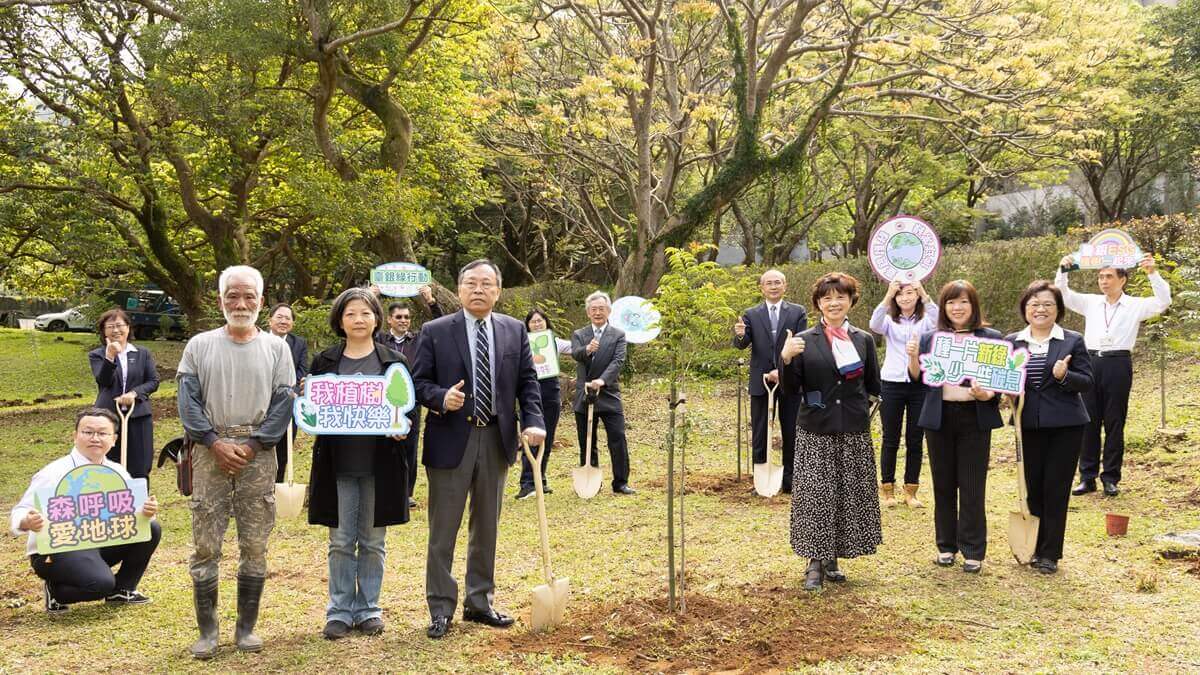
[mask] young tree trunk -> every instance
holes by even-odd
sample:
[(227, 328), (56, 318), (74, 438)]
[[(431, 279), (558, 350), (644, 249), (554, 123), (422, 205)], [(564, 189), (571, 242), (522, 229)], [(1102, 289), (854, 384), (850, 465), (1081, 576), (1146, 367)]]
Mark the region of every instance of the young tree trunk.
[(670, 387), (670, 397), (667, 442), (667, 478), (666, 482), (667, 502), (668, 566), (669, 612), (676, 613), (675, 537), (674, 528), (674, 466), (675, 444), (675, 403), (677, 399), (677, 382), (678, 376), (673, 374)]

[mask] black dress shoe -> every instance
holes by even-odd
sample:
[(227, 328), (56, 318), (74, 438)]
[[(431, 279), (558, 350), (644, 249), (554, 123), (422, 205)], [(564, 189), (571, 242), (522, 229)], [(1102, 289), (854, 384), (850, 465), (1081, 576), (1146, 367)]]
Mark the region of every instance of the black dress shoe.
[(418, 507), (418, 504), (416, 500), (410, 497), (408, 501), (408, 506), (410, 509), (414, 509)]
[(812, 592), (820, 590), (823, 585), (824, 570), (821, 561), (812, 558), (806, 570), (805, 580), (803, 586), (803, 590)]
[(1094, 480), (1082, 480), (1072, 488), (1072, 495), (1077, 496), (1083, 495), (1092, 492), (1096, 491), (1096, 485)]
[(448, 632), (451, 622), (451, 617), (447, 616), (434, 616), (427, 630), (427, 635), (429, 638), (438, 639), (442, 637)]
[(512, 617), (501, 613), (492, 608), (484, 612), (463, 608), (463, 620), (479, 623), (493, 627), (500, 628), (505, 628), (512, 625), (516, 620)]
[(632, 495), (637, 494), (635, 490), (627, 485), (622, 485), (613, 489), (613, 493), (617, 494)]
[(832, 559), (834, 560), (823, 562), (823, 570), (824, 578), (832, 582), (839, 583), (846, 581), (846, 575), (839, 569), (837, 559)]
[(1039, 558), (1038, 560), (1036, 569), (1043, 574), (1049, 575), (1056, 574), (1058, 567), (1057, 562), (1049, 559)]
[(1114, 497), (1118, 495), (1120, 491), (1116, 483), (1106, 481), (1102, 481), (1103, 485), (1103, 491), (1105, 496), (1110, 497)]
[(528, 498), (534, 496), (536, 490), (531, 486), (522, 486), (519, 490), (515, 497), (516, 500), (523, 500)]

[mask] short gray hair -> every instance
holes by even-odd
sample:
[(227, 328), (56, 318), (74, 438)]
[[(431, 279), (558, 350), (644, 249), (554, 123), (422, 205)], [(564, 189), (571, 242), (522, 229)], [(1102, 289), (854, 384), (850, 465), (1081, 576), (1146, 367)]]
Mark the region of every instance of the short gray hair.
[(237, 265), (229, 267), (222, 271), (219, 277), (218, 288), (219, 294), (223, 296), (231, 280), (236, 277), (248, 277), (254, 282), (258, 296), (262, 297), (264, 289), (264, 281), (260, 272), (253, 267), (245, 265)]
[(490, 267), (495, 274), (498, 286), (502, 287), (502, 275), (499, 267), (494, 263), (488, 259), (481, 258), (472, 261), (468, 263), (461, 268), (457, 278), (457, 284), (461, 285), (466, 272), (479, 267)]
[(610, 296), (606, 293), (598, 290), (588, 295), (585, 301), (585, 310), (589, 307), (592, 302), (596, 300), (603, 300), (610, 308), (612, 304)]

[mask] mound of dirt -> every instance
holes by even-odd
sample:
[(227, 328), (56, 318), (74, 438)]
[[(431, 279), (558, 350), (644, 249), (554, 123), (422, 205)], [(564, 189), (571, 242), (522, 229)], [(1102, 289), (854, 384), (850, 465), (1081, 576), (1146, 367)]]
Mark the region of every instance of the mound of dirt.
[[(888, 608), (864, 603), (862, 599), (832, 588), (814, 596), (794, 587), (766, 587), (747, 584), (733, 589), (727, 596), (688, 595), (684, 613), (669, 613), (666, 598), (611, 603), (594, 607), (568, 607), (566, 623), (547, 635), (528, 632), (496, 635), (495, 641), (501, 650), (559, 656), (579, 654), (590, 663), (640, 671), (672, 672), (740, 670), (750, 672), (787, 669), (795, 666), (856, 657), (870, 658), (907, 652), (910, 642), (930, 635), (932, 631), (917, 623), (903, 618)], [(957, 638), (959, 633), (940, 625), (932, 630), (938, 637)]]
[[(735, 474), (689, 473), (686, 477), (684, 495), (698, 494), (714, 496), (724, 501), (743, 504), (765, 505), (775, 507), (790, 507), (790, 495), (781, 493), (770, 499), (763, 498), (755, 493), (752, 476), (743, 473), (740, 481)], [(656, 478), (647, 482), (649, 487), (661, 490), (666, 488), (664, 479)]]

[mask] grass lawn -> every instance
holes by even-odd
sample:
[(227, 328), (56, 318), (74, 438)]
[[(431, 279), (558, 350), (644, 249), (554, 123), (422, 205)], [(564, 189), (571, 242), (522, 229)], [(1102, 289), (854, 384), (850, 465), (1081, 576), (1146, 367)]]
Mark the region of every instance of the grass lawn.
[[(934, 566), (932, 508), (911, 511), (902, 506), (884, 513), (884, 545), (876, 555), (843, 563), (850, 582), (810, 596), (799, 591), (805, 565), (788, 546), (789, 503), (785, 495), (769, 501), (749, 496), (750, 481), (734, 479), (736, 410), (733, 383), (704, 383), (691, 387), (687, 512), (688, 607), (681, 617), (664, 613), (666, 552), (663, 436), (666, 423), (664, 383), (640, 378), (626, 388), (635, 496), (618, 498), (605, 490), (592, 501), (579, 500), (569, 486), (576, 451), (570, 416), (559, 428), (566, 445), (551, 454), (552, 495), (547, 498), (555, 571), (571, 580), (567, 625), (546, 636), (526, 630), (531, 587), (542, 582), (534, 500), (515, 502), (517, 471), (510, 471), (497, 558), (497, 605), (522, 619), (508, 632), (455, 622), (450, 635), (439, 643), (425, 639), (424, 573), (427, 513), (419, 508), (408, 525), (389, 528), (387, 569), (382, 600), (388, 630), (378, 638), (353, 637), (333, 644), (320, 638), (327, 598), (326, 528), (282, 520), (271, 538), (270, 570), (259, 629), (267, 650), (246, 656), (232, 649), (236, 539), (229, 528), (220, 602), (223, 651), (211, 666), (192, 661), (185, 651), (196, 635), (186, 563), (190, 550), (190, 516), (168, 473), (152, 474), (152, 491), (160, 498), (164, 540), (140, 588), (155, 599), (152, 605), (116, 610), (94, 602), (53, 618), (41, 611), (41, 586), (28, 567), (23, 540), (11, 540), (0, 555), (0, 671), (114, 670), (139, 671), (515, 671), (734, 670), (1062, 672), (1095, 671), (1198, 672), (1200, 660), (1200, 559), (1164, 559), (1154, 535), (1200, 527), (1200, 422), (1200, 360), (1173, 363), (1168, 377), (1170, 425), (1187, 433), (1183, 441), (1158, 436), (1158, 377), (1148, 361), (1138, 365), (1122, 495), (1112, 500), (1092, 495), (1073, 499), (1060, 574), (1047, 579), (1013, 563), (1006, 539), (1007, 516), (1016, 503), (1012, 434), (1007, 428), (994, 435), (989, 486), (989, 557), (982, 576)], [(30, 400), (43, 394), (94, 393), (84, 354), (92, 339), (0, 330), (0, 398)], [(34, 471), (69, 448), (70, 416), (81, 400), (0, 409), (0, 503), (6, 516)], [(155, 435), (160, 444), (180, 431), (166, 385), (160, 393)], [(1108, 538), (1103, 528), (1107, 510), (1131, 515), (1128, 537)], [(152, 343), (160, 364), (173, 367), (177, 345)], [(466, 538), (464, 525), (455, 569), (461, 578)], [(307, 476), (309, 454), (303, 441), (298, 475)], [(426, 480), (419, 477), (417, 500), (425, 504)], [(924, 487), (921, 495), (931, 508), (933, 495)]]

